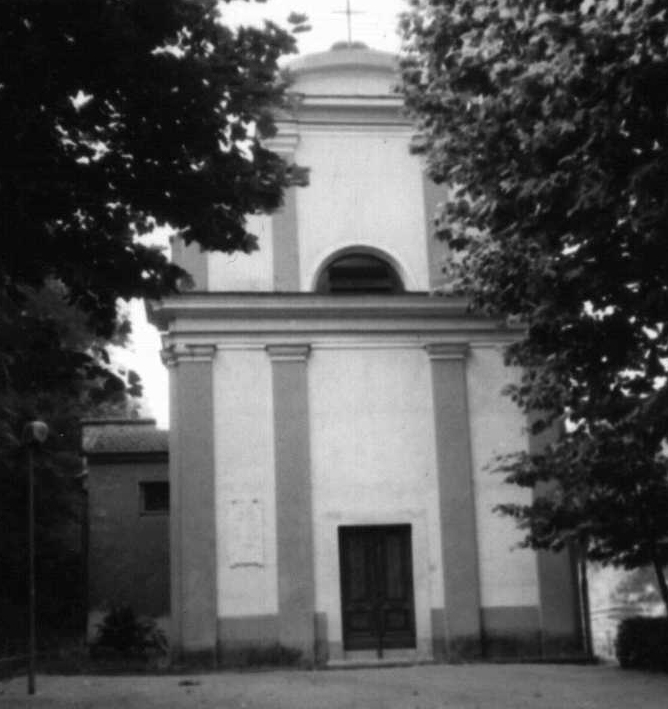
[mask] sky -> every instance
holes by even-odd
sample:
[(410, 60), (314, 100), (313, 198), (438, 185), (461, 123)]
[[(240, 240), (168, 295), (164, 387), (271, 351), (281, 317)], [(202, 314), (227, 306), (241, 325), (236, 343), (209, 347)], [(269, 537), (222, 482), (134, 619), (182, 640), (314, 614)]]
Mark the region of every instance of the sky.
[[(228, 18), (231, 23), (254, 23), (261, 22), (262, 18), (268, 18), (279, 24), (285, 25), (285, 21), (290, 12), (305, 13), (309, 18), (309, 23), (312, 27), (311, 31), (300, 35), (299, 43), (300, 55), (329, 49), (334, 42), (347, 39), (346, 0), (269, 0), (265, 3), (236, 1), (229, 4), (222, 4), (223, 17)], [(396, 33), (397, 15), (408, 6), (405, 0), (350, 0), (352, 35), (353, 41), (363, 41), (372, 48), (387, 51), (399, 51), (399, 40)]]
[[(299, 53), (304, 54), (328, 50), (334, 42), (347, 40), (346, 0), (268, 0), (264, 2), (245, 2), (235, 0), (230, 3), (221, 3), (223, 19), (229, 25), (248, 24), (262, 24), (264, 19), (269, 19), (282, 26), (287, 26), (287, 18), (292, 11), (308, 15), (311, 31), (299, 34)], [(136, 299), (128, 305), (134, 331), (126, 349), (114, 349), (114, 360), (126, 368), (135, 370), (141, 377), (144, 389), (142, 415), (154, 417), (161, 428), (168, 427), (168, 380), (167, 371), (160, 359), (160, 337), (156, 328), (148, 323), (143, 302)], [(407, 8), (407, 0), (350, 0), (352, 40), (364, 42), (372, 48), (397, 53), (401, 44), (396, 31), (398, 13)]]

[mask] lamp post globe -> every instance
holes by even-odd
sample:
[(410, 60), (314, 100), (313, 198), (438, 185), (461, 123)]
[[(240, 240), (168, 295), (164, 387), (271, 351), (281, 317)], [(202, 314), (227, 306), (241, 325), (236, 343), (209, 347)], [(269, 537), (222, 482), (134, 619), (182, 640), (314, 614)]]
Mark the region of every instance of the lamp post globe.
[(24, 426), (23, 433), (23, 442), (27, 444), (34, 443), (43, 444), (49, 436), (49, 429), (47, 424), (40, 420), (34, 420), (29, 422)]

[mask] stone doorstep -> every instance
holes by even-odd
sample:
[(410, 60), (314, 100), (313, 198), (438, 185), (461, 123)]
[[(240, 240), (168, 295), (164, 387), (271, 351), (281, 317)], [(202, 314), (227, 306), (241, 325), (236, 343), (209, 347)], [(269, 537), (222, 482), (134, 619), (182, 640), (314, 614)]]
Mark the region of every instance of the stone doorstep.
[(434, 658), (429, 654), (414, 652), (407, 652), (403, 650), (388, 650), (383, 651), (383, 657), (379, 658), (375, 650), (361, 651), (349, 651), (344, 653), (344, 657), (339, 659), (329, 659), (325, 665), (325, 669), (350, 669), (396, 667), (403, 667), (421, 665), (436, 664)]

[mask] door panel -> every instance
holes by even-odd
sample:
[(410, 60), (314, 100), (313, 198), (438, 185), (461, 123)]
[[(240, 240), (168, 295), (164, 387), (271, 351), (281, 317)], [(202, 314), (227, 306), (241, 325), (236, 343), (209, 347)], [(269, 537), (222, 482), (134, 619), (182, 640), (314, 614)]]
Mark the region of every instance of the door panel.
[(366, 649), (377, 649), (380, 654), (384, 648), (415, 647), (415, 636), (410, 525), (398, 526), (340, 527), (339, 534), (344, 646), (345, 650)]

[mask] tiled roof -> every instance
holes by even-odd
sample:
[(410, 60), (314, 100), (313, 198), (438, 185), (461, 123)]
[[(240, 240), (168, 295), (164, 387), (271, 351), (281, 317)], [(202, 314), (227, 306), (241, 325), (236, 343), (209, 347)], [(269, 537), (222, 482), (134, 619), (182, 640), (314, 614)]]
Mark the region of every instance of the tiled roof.
[(89, 419), (82, 422), (82, 450), (85, 455), (132, 454), (168, 453), (168, 431), (157, 429), (155, 419)]

